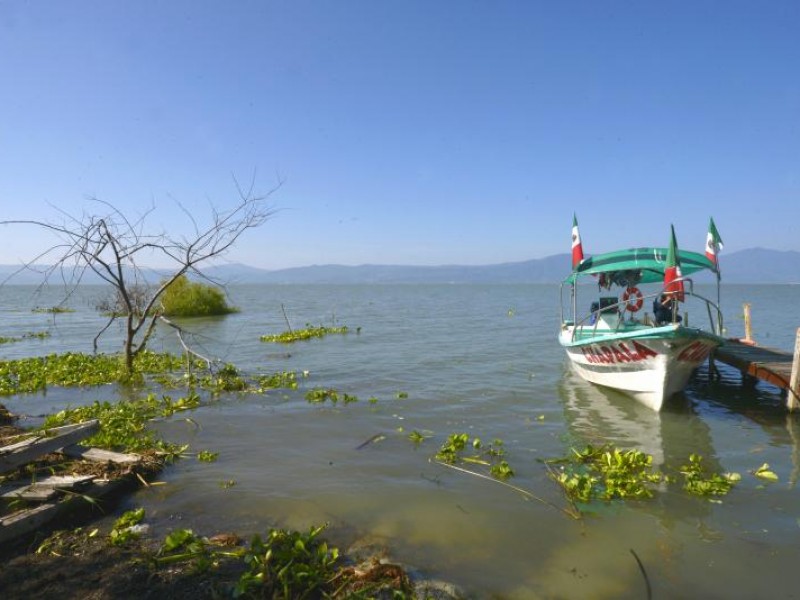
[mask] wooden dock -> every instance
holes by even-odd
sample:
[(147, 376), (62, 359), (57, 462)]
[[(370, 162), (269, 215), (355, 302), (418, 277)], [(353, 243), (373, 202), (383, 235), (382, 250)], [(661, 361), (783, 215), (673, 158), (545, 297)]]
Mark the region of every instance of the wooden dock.
[(744, 376), (758, 379), (776, 386), (786, 391), (787, 397), (786, 405), (789, 411), (800, 409), (800, 329), (798, 329), (794, 355), (786, 351), (757, 345), (751, 341), (731, 339), (715, 350), (712, 356), (712, 361), (720, 361), (739, 369)]
[[(53, 428), (42, 432), (24, 432), (21, 441), (0, 447), (0, 474), (18, 472), (19, 477), (10, 477), (0, 485), (0, 547), (39, 530), (49, 523), (82, 507), (90, 506), (85, 499), (90, 498), (92, 502), (97, 503), (119, 491), (136, 477), (135, 467), (143, 461), (139, 455), (117, 453), (100, 449), (80, 446), (76, 444), (98, 431), (100, 425), (96, 419), (84, 423)], [(33, 461), (42, 460), (44, 455), (62, 456), (66, 462), (71, 458), (96, 465), (86, 468), (93, 473), (81, 475), (67, 474), (56, 475), (26, 474), (22, 468)], [(108, 477), (113, 464), (131, 467), (128, 473), (123, 467), (117, 476)], [(58, 466), (57, 462), (48, 466), (54, 470)], [(80, 465), (72, 464), (75, 469)]]

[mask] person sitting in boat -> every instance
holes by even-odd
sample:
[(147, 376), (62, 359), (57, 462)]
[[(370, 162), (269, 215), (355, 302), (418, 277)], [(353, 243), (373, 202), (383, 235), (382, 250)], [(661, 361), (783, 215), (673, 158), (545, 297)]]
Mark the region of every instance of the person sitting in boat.
[[(670, 294), (664, 293), (654, 299), (653, 307), (654, 317), (657, 326), (673, 322), (673, 313), (674, 297)], [(676, 314), (674, 322), (678, 323), (682, 321), (682, 317)]]

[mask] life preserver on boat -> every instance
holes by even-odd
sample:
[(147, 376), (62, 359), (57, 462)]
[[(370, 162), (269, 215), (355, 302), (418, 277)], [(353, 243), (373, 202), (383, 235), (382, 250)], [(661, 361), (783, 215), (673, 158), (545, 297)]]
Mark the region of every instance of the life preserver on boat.
[(636, 287), (628, 287), (622, 295), (622, 301), (625, 305), (625, 309), (633, 313), (641, 309), (643, 305), (643, 296), (640, 290)]

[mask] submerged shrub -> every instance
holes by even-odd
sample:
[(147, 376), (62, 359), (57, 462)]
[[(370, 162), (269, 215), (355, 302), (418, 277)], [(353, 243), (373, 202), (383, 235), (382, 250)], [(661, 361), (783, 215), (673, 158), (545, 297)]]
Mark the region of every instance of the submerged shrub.
[(220, 289), (210, 285), (190, 281), (186, 276), (182, 276), (177, 279), (165, 290), (160, 299), (161, 313), (166, 316), (190, 317), (223, 315), (238, 312), (236, 308), (228, 305), (224, 294)]

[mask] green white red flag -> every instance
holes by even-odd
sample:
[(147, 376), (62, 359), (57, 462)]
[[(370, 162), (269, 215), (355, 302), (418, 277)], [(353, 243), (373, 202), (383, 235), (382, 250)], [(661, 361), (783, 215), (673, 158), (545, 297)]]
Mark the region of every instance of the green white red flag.
[(705, 255), (716, 266), (718, 271), (719, 266), (718, 259), (718, 253), (723, 247), (723, 242), (719, 234), (712, 217), (710, 219), (706, 242)]
[(671, 226), (671, 239), (667, 257), (667, 262), (664, 274), (664, 292), (672, 294), (679, 301), (684, 302), (684, 286), (680, 266), (680, 262), (676, 238), (674, 230), (674, 226)]
[(572, 265), (573, 271), (577, 267), (584, 258), (582, 244), (578, 227), (577, 219), (575, 215), (573, 215), (572, 238)]

